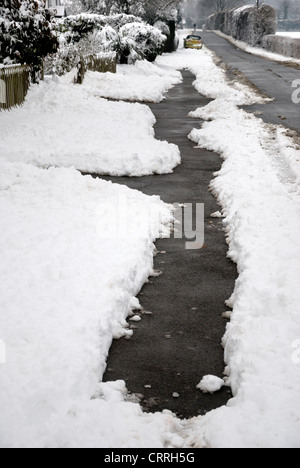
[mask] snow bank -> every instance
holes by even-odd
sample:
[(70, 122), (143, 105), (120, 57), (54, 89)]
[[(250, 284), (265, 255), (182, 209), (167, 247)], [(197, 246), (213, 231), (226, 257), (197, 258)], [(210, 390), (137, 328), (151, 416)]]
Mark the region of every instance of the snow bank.
[[(168, 235), (172, 215), (169, 206), (162, 203), (158, 197), (149, 197), (121, 186), (83, 176), (73, 169), (55, 169), (43, 170), (27, 165), (0, 160), (0, 214), (4, 225), (0, 233), (1, 262), (0, 267), (0, 338), (6, 343), (7, 363), (0, 366), (0, 410), (1, 416), (0, 447), (62, 447), (157, 446), (183, 444), (176, 432), (181, 423), (168, 413), (154, 416), (143, 415), (139, 405), (125, 401), (126, 391), (124, 382), (100, 384), (112, 338), (131, 333), (126, 327), (125, 319), (138, 302), (134, 297), (146, 281), (153, 268), (154, 238)], [(126, 206), (128, 235), (112, 236), (112, 228), (123, 213)], [(141, 226), (141, 212), (148, 221)], [(136, 235), (146, 226), (143, 237)]]
[(159, 102), (163, 100), (166, 92), (173, 86), (181, 82), (182, 78), (181, 73), (176, 71), (172, 68), (168, 68), (160, 66), (144, 61), (138, 61), (133, 65), (118, 65), (117, 74), (108, 73), (100, 75), (96, 73), (87, 72), (83, 87), (92, 92), (97, 96), (108, 98), (132, 101)]
[(195, 387), (200, 390), (204, 393), (210, 393), (212, 394), (219, 391), (224, 385), (224, 380), (212, 375), (208, 375), (204, 377), (203, 378), (200, 383)]
[[(224, 164), (212, 184), (212, 188), (223, 208), (224, 221), (229, 247), (229, 257), (237, 263), (239, 274), (234, 293), (227, 304), (234, 309), (224, 339), (227, 382), (232, 388), (234, 397), (227, 406), (187, 423), (190, 434), (187, 443), (201, 447), (299, 447), (300, 427), (299, 395), (300, 381), (300, 368), (293, 356), (300, 336), (299, 306), (300, 302), (300, 291), (298, 286), (300, 274), (300, 203), (299, 166), (300, 152), (292, 137), (282, 128), (268, 126), (260, 119), (240, 109), (237, 105), (246, 104), (259, 99), (253, 92), (235, 83), (227, 83), (224, 71), (214, 64), (212, 54), (205, 50), (203, 55), (191, 50), (182, 60), (183, 64), (196, 74), (195, 86), (202, 94), (216, 99), (208, 105), (193, 112), (191, 116), (206, 120), (201, 129), (194, 129), (190, 137), (199, 147), (218, 152), (224, 159)], [(175, 68), (179, 65), (180, 53), (173, 58), (169, 56), (163, 59), (169, 66), (173, 60)]]
[(296, 32), (277, 32), (276, 35), (279, 36), (284, 37), (288, 37), (300, 39), (300, 31)]
[[(228, 304), (234, 309), (224, 340), (228, 378), (235, 397), (229, 406), (209, 415), (205, 424), (205, 436), (214, 447), (295, 447), (299, 446), (300, 424), (299, 401), (300, 369), (293, 359), (293, 345), (300, 336), (300, 324), (299, 315), (300, 293), (298, 285), (300, 274), (300, 241), (298, 232), (300, 228), (299, 179), (300, 172), (296, 173), (280, 148), (290, 145), (295, 155), (300, 153), (294, 149), (292, 140), (285, 136), (285, 143), (276, 140), (276, 133), (267, 128), (263, 122), (225, 102), (218, 100), (197, 115), (214, 121), (204, 124), (202, 129), (193, 131), (190, 137), (202, 147), (220, 152), (225, 162), (212, 187), (225, 211), (226, 217), (225, 224), (230, 247), (229, 255), (238, 265), (239, 276), (234, 293)], [(221, 426), (226, 419), (226, 430)]]
[(237, 83), (228, 81), (223, 70), (214, 64), (214, 55), (205, 48), (203, 53), (192, 51), (180, 51), (175, 55), (162, 57), (157, 61), (177, 68), (186, 67), (196, 75), (194, 85), (200, 93), (215, 100), (191, 113), (191, 117), (205, 120), (200, 129), (194, 129), (189, 137), (202, 148), (218, 152), (224, 159), (224, 164), (212, 183), (212, 189), (223, 208), (224, 221), (229, 247), (229, 257), (237, 263), (239, 274), (234, 293), (226, 304), (233, 309), (224, 340), (226, 368), (226, 384), (231, 386), (234, 397), (226, 406), (186, 423), (187, 445), (197, 447), (298, 447), (300, 436), (300, 414), (299, 403), (300, 371), (298, 355), (300, 331), (299, 309), (300, 299), (299, 281), (300, 273), (300, 162), (300, 149), (291, 133), (280, 127), (266, 125), (263, 121), (239, 108), (239, 106), (264, 100), (251, 90)]
[[(83, 172), (121, 176), (139, 176), (170, 173), (180, 162), (180, 155), (178, 147), (169, 143), (156, 140), (154, 134), (155, 117), (146, 105), (112, 102), (95, 97), (93, 90), (74, 85), (68, 82), (68, 75), (57, 82), (52, 80), (31, 87), (23, 107), (0, 115), (0, 155), (11, 161), (30, 163), (42, 167), (56, 166), (73, 167)], [(99, 74), (99, 82), (103, 75)], [(94, 78), (93, 85), (98, 80)]]

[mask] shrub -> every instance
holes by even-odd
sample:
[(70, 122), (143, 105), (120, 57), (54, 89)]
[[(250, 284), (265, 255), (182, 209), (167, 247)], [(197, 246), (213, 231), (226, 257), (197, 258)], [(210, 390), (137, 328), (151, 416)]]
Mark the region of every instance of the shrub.
[(135, 61), (139, 59), (145, 59), (151, 62), (155, 60), (158, 55), (162, 53), (164, 44), (166, 41), (166, 36), (163, 35), (160, 30), (144, 23), (131, 23), (122, 27), (119, 32), (120, 38), (119, 49), (120, 59), (121, 63), (126, 63), (129, 61)]
[(95, 14), (84, 13), (79, 15), (69, 16), (63, 19), (58, 22), (58, 28), (61, 33), (65, 33), (69, 38), (70, 42), (78, 42), (92, 33), (96, 31), (101, 31), (105, 26), (110, 27), (117, 31), (125, 25), (129, 23), (142, 23), (141, 19), (132, 15), (120, 14), (108, 16)]
[[(94, 55), (99, 53), (112, 51), (117, 53), (118, 59), (120, 63), (126, 63), (141, 59), (152, 61), (162, 52), (167, 39), (165, 35), (158, 29), (142, 22), (142, 20), (132, 15), (121, 14), (108, 16), (93, 14), (83, 14), (69, 17), (58, 22), (58, 29), (60, 32), (60, 47), (58, 53), (46, 61), (47, 67), (47, 72), (62, 75), (78, 65), (81, 56)], [(165, 32), (169, 32), (169, 28), (165, 24)]]
[(32, 69), (32, 77), (33, 81), (39, 81), (42, 65), (43, 58), (48, 54), (56, 51), (58, 47), (58, 42), (56, 34), (53, 31), (51, 23), (51, 15), (49, 11), (45, 9), (45, 2), (41, 0), (2, 0), (3, 4), (0, 7), (0, 61), (3, 63), (17, 63), (30, 65)]

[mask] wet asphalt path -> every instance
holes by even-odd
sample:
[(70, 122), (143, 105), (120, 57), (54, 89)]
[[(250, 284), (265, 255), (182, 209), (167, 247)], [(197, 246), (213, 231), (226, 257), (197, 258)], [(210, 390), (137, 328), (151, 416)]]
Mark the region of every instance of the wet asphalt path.
[[(185, 240), (166, 239), (157, 241), (157, 250), (166, 252), (155, 257), (155, 268), (164, 272), (161, 276), (154, 278), (142, 289), (139, 299), (145, 310), (151, 311), (153, 315), (144, 315), (142, 321), (137, 323), (131, 340), (114, 341), (110, 353), (104, 381), (123, 379), (131, 393), (142, 395), (142, 405), (146, 411), (159, 411), (169, 409), (181, 417), (188, 418), (212, 410), (225, 404), (231, 396), (227, 387), (214, 395), (205, 395), (195, 388), (204, 375), (213, 374), (222, 377), (224, 369), (224, 351), (220, 343), (226, 327), (226, 320), (220, 316), (227, 309), (223, 302), (232, 295), (237, 274), (235, 265), (226, 257), (227, 247), (220, 219), (213, 219), (209, 216), (220, 208), (208, 189), (213, 173), (221, 168), (222, 161), (218, 155), (204, 150), (197, 149), (186, 137), (194, 127), (199, 127), (199, 120), (188, 117), (190, 111), (206, 104), (210, 101), (199, 95), (192, 86), (194, 76), (184, 70), (184, 82), (171, 90), (164, 102), (150, 106), (157, 119), (156, 138), (177, 144), (181, 151), (182, 163), (172, 174), (139, 178), (102, 178), (139, 190), (148, 195), (159, 195), (166, 203), (205, 203), (205, 246), (200, 250), (185, 250)], [(172, 395), (178, 393), (177, 399)]]
[(239, 49), (225, 39), (220, 37), (212, 32), (201, 32), (203, 41), (209, 49), (213, 51), (225, 62), (232, 72), (237, 69), (241, 72), (263, 93), (274, 99), (274, 102), (264, 105), (256, 105), (244, 108), (251, 112), (258, 111), (262, 112), (261, 117), (268, 123), (279, 124), (297, 131), (300, 136), (300, 104), (293, 103), (292, 98), (292, 94), (296, 89), (292, 87), (293, 82), (300, 79), (300, 69), (295, 69), (285, 65), (247, 53)]

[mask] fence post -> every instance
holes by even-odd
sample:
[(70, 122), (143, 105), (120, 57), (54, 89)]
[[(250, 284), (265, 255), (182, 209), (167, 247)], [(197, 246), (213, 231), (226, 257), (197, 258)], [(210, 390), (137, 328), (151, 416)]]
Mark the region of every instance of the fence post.
[(83, 57), (80, 57), (80, 60), (78, 66), (78, 72), (77, 76), (75, 80), (76, 84), (80, 84), (80, 86), (83, 82), (86, 70), (86, 68), (85, 61)]
[(75, 79), (75, 84), (82, 84), (84, 79), (85, 74), (87, 70), (103, 73), (109, 72), (116, 73), (117, 69), (117, 58), (116, 54), (100, 54), (96, 55), (85, 56), (85, 57), (81, 56), (78, 66), (78, 73)]
[(6, 104), (6, 84), (4, 80), (2, 79), (0, 79), (0, 105), (2, 105)]

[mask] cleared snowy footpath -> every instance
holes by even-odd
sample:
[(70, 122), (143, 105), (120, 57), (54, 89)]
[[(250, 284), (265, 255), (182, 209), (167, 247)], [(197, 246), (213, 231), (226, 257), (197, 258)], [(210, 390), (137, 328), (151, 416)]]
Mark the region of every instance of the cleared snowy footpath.
[[(237, 275), (235, 266), (226, 256), (228, 248), (222, 227), (222, 219), (210, 217), (221, 208), (208, 189), (213, 173), (221, 168), (222, 160), (218, 155), (198, 148), (186, 137), (199, 120), (188, 115), (195, 106), (204, 106), (210, 101), (197, 93), (193, 86), (194, 75), (185, 69), (182, 73), (184, 80), (169, 92), (165, 101), (150, 106), (158, 121), (155, 128), (156, 137), (177, 144), (181, 153), (182, 164), (172, 174), (139, 178), (114, 178), (113, 181), (141, 191), (149, 195), (159, 194), (166, 203), (192, 204), (195, 213), (197, 203), (205, 204), (205, 246), (196, 250), (186, 250), (186, 239), (161, 239), (156, 244), (159, 252), (155, 259), (155, 268), (164, 273), (144, 286), (139, 299), (145, 310), (150, 311), (151, 315), (144, 314), (141, 321), (133, 323), (136, 329), (131, 340), (121, 340), (114, 343), (110, 352), (105, 380), (125, 379), (129, 391), (143, 396), (141, 403), (144, 408), (153, 412), (165, 409), (170, 410), (182, 418), (189, 418), (209, 411), (226, 404), (231, 395), (229, 389), (225, 387), (214, 395), (204, 394), (195, 387), (206, 374), (215, 374), (222, 378), (224, 367), (223, 349), (220, 343), (225, 331), (226, 321), (221, 315), (226, 309), (224, 302), (232, 293)], [(188, 227), (186, 221), (185, 226), (175, 226), (179, 230)]]
[(232, 389), (234, 396), (228, 405), (185, 423), (188, 444), (200, 447), (298, 447), (300, 438), (300, 411), (299, 400), (300, 376), (299, 357), (300, 323), (299, 317), (300, 291), (298, 286), (300, 275), (300, 242), (299, 238), (300, 220), (300, 154), (296, 136), (282, 127), (267, 125), (260, 119), (239, 108), (257, 103), (267, 106), (268, 101), (238, 82), (228, 82), (223, 70), (215, 65), (211, 53), (205, 49), (200, 59), (198, 52), (180, 50), (177, 54), (161, 57), (156, 63), (180, 69), (186, 67), (196, 75), (195, 88), (202, 94), (214, 100), (205, 107), (197, 109), (190, 116), (208, 121), (191, 132), (190, 137), (199, 147), (217, 152), (225, 159), (222, 169), (217, 173), (211, 187), (223, 208), (224, 221), (229, 247), (229, 257), (237, 263), (239, 275), (233, 295), (226, 303), (232, 308), (231, 320), (223, 341), (227, 366), (225, 372), (225, 378)]
[[(226, 367), (226, 374), (234, 396), (227, 406), (188, 423), (193, 434), (189, 440), (198, 446), (227, 447), (298, 447), (300, 437), (300, 407), (299, 403), (300, 371), (298, 355), (300, 331), (299, 305), (300, 301), (299, 279), (300, 275), (300, 168), (299, 164), (300, 154), (296, 138), (283, 128), (267, 125), (260, 119), (242, 110), (237, 106), (261, 102), (261, 98), (237, 83), (228, 83), (222, 70), (214, 65), (210, 53), (205, 52), (200, 64), (182, 52), (176, 55), (182, 67), (183, 63), (198, 76), (194, 85), (200, 93), (215, 99), (205, 107), (195, 111), (190, 115), (206, 120), (201, 129), (195, 129), (189, 136), (200, 147), (218, 152), (225, 159), (222, 169), (216, 174), (211, 186), (223, 208), (224, 220), (229, 246), (229, 255), (238, 265), (239, 277), (233, 295), (227, 303), (233, 310), (224, 340)], [(168, 65), (176, 58), (162, 59)]]

